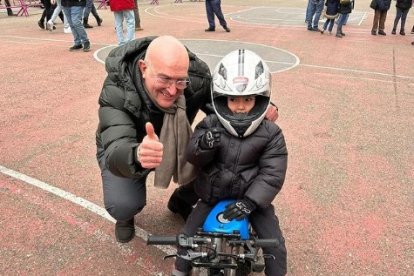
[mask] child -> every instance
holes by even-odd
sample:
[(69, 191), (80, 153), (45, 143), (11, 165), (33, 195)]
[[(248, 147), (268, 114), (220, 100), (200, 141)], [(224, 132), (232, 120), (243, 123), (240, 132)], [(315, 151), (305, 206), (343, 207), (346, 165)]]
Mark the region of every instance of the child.
[(339, 15), (338, 11), (339, 11), (340, 4), (340, 0), (326, 0), (325, 4), (326, 8), (324, 15), (325, 18), (327, 19), (324, 24), (323, 29), (321, 32), (322, 35), (327, 28), (329, 32), (329, 34), (331, 34), (334, 24), (335, 20)]
[(337, 22), (337, 28), (336, 37), (341, 38), (344, 36), (345, 36), (345, 34), (342, 30), (342, 28), (346, 21), (348, 16), (352, 11), (352, 10), (354, 7), (354, 0), (340, 0), (339, 11), (338, 11), (340, 15)]
[[(285, 275), (287, 270), (286, 252), (285, 243), (272, 202), (282, 187), (287, 169), (287, 150), (282, 130), (274, 123), (264, 119), (270, 101), (271, 87), (271, 76), (268, 68), (264, 61), (256, 54), (248, 50), (241, 49), (229, 53), (221, 60), (213, 73), (212, 90), (213, 107), (216, 113), (208, 116), (196, 126), (194, 133), (187, 148), (187, 160), (200, 170), (199, 175), (194, 184), (195, 190), (200, 200), (188, 218), (186, 223), (181, 232), (188, 236), (193, 236), (202, 225), (207, 215), (217, 202), (223, 199), (230, 198), (237, 199), (236, 203), (227, 206), (223, 215), (225, 219), (241, 219), (247, 215), (253, 228), (261, 239), (277, 239), (281, 242), (279, 248), (263, 248), (263, 252), (276, 258), (265, 258), (265, 273), (272, 276)], [(172, 276), (189, 275), (191, 269), (191, 263), (178, 256)], [(186, 248), (179, 247), (177, 251), (178, 255), (186, 255)]]

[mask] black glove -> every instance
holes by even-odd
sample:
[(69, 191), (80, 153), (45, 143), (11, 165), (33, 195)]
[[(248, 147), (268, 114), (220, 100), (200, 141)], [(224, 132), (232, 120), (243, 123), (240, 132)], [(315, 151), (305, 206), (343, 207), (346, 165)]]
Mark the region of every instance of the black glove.
[(249, 199), (248, 198), (244, 198), (226, 206), (226, 208), (223, 214), (223, 218), (227, 220), (233, 220), (231, 219), (241, 220), (251, 214), (257, 207), (255, 203)]
[(202, 135), (200, 140), (199, 143), (200, 148), (205, 149), (212, 149), (218, 147), (220, 144), (220, 138), (222, 131), (222, 129), (220, 128), (212, 128), (207, 130), (206, 130), (204, 134)]

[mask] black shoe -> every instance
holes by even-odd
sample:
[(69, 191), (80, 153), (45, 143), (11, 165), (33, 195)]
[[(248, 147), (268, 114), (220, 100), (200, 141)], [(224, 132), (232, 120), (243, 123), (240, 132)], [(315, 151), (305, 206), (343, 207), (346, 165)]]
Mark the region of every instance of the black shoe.
[(181, 199), (176, 195), (176, 192), (174, 192), (170, 198), (167, 206), (170, 211), (174, 213), (178, 214), (186, 221), (193, 209), (191, 205), (189, 205)]
[(132, 220), (124, 221), (117, 221), (115, 225), (115, 232), (116, 240), (121, 243), (126, 243), (130, 241), (134, 238), (135, 235), (134, 218), (130, 219)]
[(414, 41), (410, 43), (412, 44), (410, 45), (414, 45)]
[(341, 35), (344, 36), (345, 36), (345, 33), (341, 32)]
[(83, 51), (85, 52), (89, 52), (90, 50), (90, 42), (88, 41), (84, 43), (83, 46)]
[(386, 36), (386, 34), (383, 30), (379, 30), (378, 33), (380, 35)]
[(101, 25), (103, 21), (103, 19), (99, 17), (95, 20), (97, 21), (97, 25), (100, 26), (101, 26)]
[(391, 33), (394, 35), (396, 34), (396, 29), (393, 29)]
[(340, 34), (342, 33), (338, 33), (337, 32), (336, 37), (340, 38), (344, 37)]
[(93, 26), (92, 26), (87, 23), (86, 23), (82, 25), (85, 27), (83, 28), (93, 28)]
[(214, 32), (215, 30), (215, 28), (209, 28), (205, 29), (205, 32)]
[(373, 30), (371, 32), (372, 35), (377, 35), (377, 32)]
[(226, 26), (223, 27), (223, 28), (226, 32), (230, 32), (231, 31), (230, 28), (229, 28)]
[(311, 30), (312, 31), (320, 32), (321, 30), (317, 27), (312, 27)]
[(405, 31), (404, 30), (400, 30), (400, 35), (405, 36)]
[(73, 51), (82, 49), (84, 47), (80, 44), (78, 45), (74, 45), (68, 49), (70, 50), (68, 51)]
[(38, 25), (41, 29), (45, 29), (44, 21), (43, 23), (42, 20), (40, 20), (38, 21)]

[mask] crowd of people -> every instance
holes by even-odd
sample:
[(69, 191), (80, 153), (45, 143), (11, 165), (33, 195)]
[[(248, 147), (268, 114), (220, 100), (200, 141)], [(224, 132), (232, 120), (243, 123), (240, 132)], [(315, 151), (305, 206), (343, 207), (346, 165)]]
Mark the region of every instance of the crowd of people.
[[(335, 24), (337, 25), (336, 32), (336, 37), (340, 38), (344, 37), (343, 27), (347, 22), (350, 14), (355, 6), (355, 0), (308, 0), (305, 19), (308, 31), (315, 31), (324, 34), (327, 30), (331, 35)], [(372, 0), (370, 6), (374, 11), (374, 16), (371, 31), (372, 35), (386, 36), (385, 25), (388, 11), (392, 5), (392, 0)], [(392, 34), (396, 36), (399, 22), (400, 24), (399, 35), (406, 35), (405, 28), (407, 16), (413, 4), (414, 0), (394, 0), (396, 9), (396, 15), (393, 23)], [(319, 27), (319, 22), (322, 17), (326, 19), (321, 30)], [(411, 34), (414, 34), (414, 23), (411, 30)], [(414, 41), (410, 43), (414, 46)]]

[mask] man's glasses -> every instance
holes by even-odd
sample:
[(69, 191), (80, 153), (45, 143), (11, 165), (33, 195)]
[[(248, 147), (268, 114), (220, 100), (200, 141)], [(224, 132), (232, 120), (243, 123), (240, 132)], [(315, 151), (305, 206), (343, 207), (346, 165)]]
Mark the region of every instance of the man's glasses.
[[(166, 76), (162, 76), (154, 75), (153, 77), (155, 78), (158, 84), (159, 85), (164, 88), (170, 88), (173, 83), (178, 90), (184, 90), (190, 84), (190, 80), (186, 78), (187, 79), (174, 79)], [(152, 67), (149, 63), (146, 63), (149, 69), (150, 67), (151, 69), (151, 70), (154, 74)]]
[(185, 79), (178, 79), (178, 80), (167, 77), (159, 76), (154, 76), (156, 79), (158, 84), (163, 87), (167, 88), (171, 87), (172, 84), (175, 84), (175, 87), (180, 90), (184, 90), (189, 85), (190, 81), (191, 80)]

